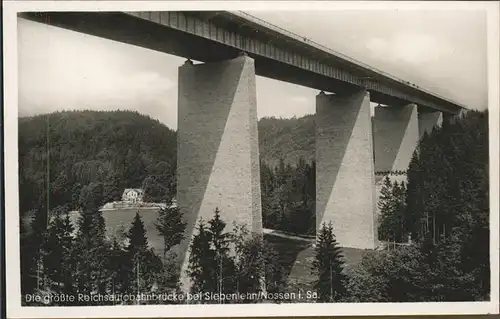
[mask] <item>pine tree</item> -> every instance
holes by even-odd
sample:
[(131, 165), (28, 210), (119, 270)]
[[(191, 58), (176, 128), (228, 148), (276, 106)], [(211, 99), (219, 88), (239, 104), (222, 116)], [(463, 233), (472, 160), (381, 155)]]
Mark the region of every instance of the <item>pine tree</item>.
[(158, 217), (155, 226), (158, 232), (163, 238), (163, 259), (166, 260), (166, 255), (169, 250), (174, 246), (180, 244), (185, 237), (186, 222), (183, 219), (182, 213), (180, 211), (179, 207), (172, 205), (172, 201), (166, 208), (162, 208), (158, 213)]
[(262, 278), (265, 274), (264, 243), (261, 236), (252, 236), (248, 231), (245, 225), (236, 225), (235, 231), (232, 235), (235, 246), (235, 275), (236, 291), (243, 293), (252, 292), (257, 292), (262, 290)]
[(36, 289), (41, 289), (43, 285), (43, 269), (42, 265), (43, 259), (43, 246), (46, 239), (47, 227), (48, 219), (46, 210), (42, 206), (41, 208), (32, 210), (26, 214), (26, 218), (21, 220), (22, 229), (20, 241), (21, 255), (21, 285), (23, 293), (31, 293)]
[(145, 256), (148, 249), (148, 243), (144, 226), (144, 224), (141, 219), (139, 213), (137, 212), (133, 220), (127, 236), (128, 240), (127, 251), (131, 266), (130, 273), (131, 278), (130, 291), (137, 294), (144, 292), (143, 288), (144, 284), (143, 274), (145, 266), (144, 264), (145, 260)]
[(443, 239), (436, 247), (436, 261), (431, 267), (433, 287), (431, 288), (433, 301), (461, 301), (482, 300), (480, 286), (475, 283), (475, 274), (464, 269), (464, 264), (461, 252), (463, 244), (467, 239), (462, 237), (464, 236), (459, 229), (450, 230), (450, 235), (447, 239)]
[(398, 183), (397, 181), (391, 182), (388, 175), (384, 180), (378, 205), (380, 211), (378, 231), (379, 237), (382, 240), (390, 242), (406, 242), (408, 234), (405, 225), (406, 201), (406, 187), (404, 182)]
[(129, 241), (127, 248), (131, 255), (134, 255), (139, 252), (145, 252), (148, 248), (148, 243), (146, 235), (146, 231), (142, 219), (137, 211), (135, 215), (128, 233), (127, 237)]
[(51, 212), (52, 219), (50, 223), (46, 240), (44, 243), (44, 255), (43, 262), (46, 275), (51, 289), (57, 293), (73, 293), (74, 289), (72, 279), (75, 263), (72, 253), (73, 245), (73, 234), (74, 228), (70, 220), (66, 207), (58, 207)]
[(381, 194), (377, 205), (380, 211), (378, 231), (379, 237), (381, 240), (390, 241), (394, 241), (395, 239), (393, 230), (394, 226), (394, 221), (393, 217), (394, 207), (393, 189), (394, 185), (390, 180), (389, 176), (386, 176), (383, 181), (383, 184), (381, 190)]
[(286, 277), (284, 268), (280, 263), (279, 253), (270, 244), (266, 243), (262, 236), (250, 234), (245, 225), (235, 225), (235, 231), (231, 234), (232, 240), (235, 246), (235, 288), (237, 292), (244, 293), (254, 293), (264, 291), (271, 293), (283, 292), (286, 285)]
[(104, 219), (100, 210), (93, 210), (95, 206), (95, 202), (82, 211), (78, 221), (77, 234), (73, 251), (73, 255), (76, 261), (76, 268), (75, 277), (77, 292), (87, 294), (98, 292), (105, 293), (107, 288), (109, 274), (105, 266), (107, 259), (109, 246), (106, 240)]
[[(352, 267), (346, 269), (346, 275), (348, 279), (346, 287), (347, 292), (346, 297), (343, 301), (348, 302), (388, 302), (389, 300), (386, 290), (387, 290), (387, 278), (374, 271), (375, 266), (372, 262), (376, 262), (376, 266), (384, 265), (378, 260), (373, 261), (372, 257), (368, 254), (363, 257), (362, 262)], [(382, 252), (387, 254), (387, 251)]]
[(216, 208), (213, 218), (206, 225), (201, 219), (198, 226), (198, 233), (194, 236), (190, 246), (189, 268), (188, 273), (193, 283), (191, 289), (195, 292), (203, 291), (205, 292), (228, 293), (236, 291), (236, 284), (237, 278), (236, 271), (236, 267), (233, 256), (230, 255), (230, 250), (229, 246), (232, 234), (224, 232), (226, 223), (220, 217), (220, 210)]
[[(471, 300), (483, 300), (488, 298), (489, 284), (489, 197), (488, 142), (488, 113), (471, 111), (465, 115), (452, 121), (445, 120), (441, 128), (435, 127), (431, 134), (424, 135), (411, 161), (408, 172), (407, 207), (405, 217), (405, 228), (413, 231), (411, 236), (424, 246), (425, 266), (431, 279), (427, 293), (427, 300), (462, 300), (467, 297)], [(472, 285), (460, 291), (461, 282)], [(444, 290), (443, 281), (454, 283)], [(466, 277), (464, 273), (472, 275), (473, 279)]]
[(262, 240), (262, 257), (263, 261), (262, 264), (264, 268), (265, 284), (265, 290), (269, 293), (277, 293), (282, 292), (285, 290), (287, 283), (286, 281), (287, 277), (286, 271), (281, 263), (281, 258), (280, 254), (273, 246), (269, 244)]
[(129, 291), (132, 278), (132, 262), (129, 254), (121, 242), (117, 238), (113, 238), (111, 242), (110, 249), (108, 253), (106, 267), (109, 271), (108, 284), (109, 294), (124, 294)]
[(333, 227), (331, 223), (327, 225), (324, 223), (319, 231), (315, 251), (315, 258), (313, 262), (313, 270), (317, 276), (314, 286), (318, 293), (320, 302), (331, 302), (340, 301), (346, 294), (346, 277), (343, 272), (344, 264), (342, 252), (336, 241), (333, 231)]
[(425, 170), (424, 163), (420, 163), (420, 154), (425, 151), (426, 142), (429, 138), (427, 133), (424, 134), (412, 156), (409, 166), (407, 177), (408, 182), (407, 186), (406, 203), (407, 208), (404, 217), (405, 218), (404, 223), (406, 232), (411, 233), (414, 240), (421, 241), (426, 237), (427, 229), (427, 220), (423, 214), (425, 210), (425, 206), (422, 200), (425, 195), (425, 185), (422, 183), (425, 178)]
[[(179, 278), (180, 280), (180, 274), (178, 268), (177, 254), (171, 252), (167, 254), (167, 257), (163, 261), (163, 271), (156, 273), (156, 283), (157, 283), (155, 292), (160, 294), (161, 293), (173, 293), (171, 292), (181, 293)], [(182, 303), (183, 301), (175, 300), (165, 302), (172, 304)], [(157, 301), (162, 304), (166, 301)]]
[(148, 248), (147, 250), (136, 254), (133, 260), (132, 277), (130, 291), (135, 293), (150, 292), (154, 291), (161, 281), (161, 277), (164, 272), (163, 263), (160, 257), (156, 254), (152, 248)]
[(215, 258), (214, 253), (210, 246), (211, 244), (211, 235), (204, 221), (200, 219), (197, 229), (198, 233), (194, 236), (190, 245), (189, 265), (188, 274), (192, 282), (191, 291), (196, 293), (201, 291), (208, 292), (216, 291), (216, 285), (214, 281), (215, 275), (214, 263), (213, 262)]
[(427, 298), (426, 294), (428, 291), (428, 274), (424, 266), (423, 257), (417, 245), (410, 245), (408, 246), (403, 246), (390, 250), (386, 257), (386, 261), (384, 265), (383, 273), (387, 283), (385, 287), (386, 294), (391, 302), (408, 302), (423, 301)]
[(394, 231), (396, 235), (396, 241), (401, 242), (407, 242), (408, 237), (409, 233), (406, 230), (405, 223), (406, 201), (406, 191), (407, 193), (406, 185), (404, 181), (393, 188), (393, 195), (395, 199), (395, 209), (394, 213), (396, 221), (396, 225)]
[(226, 224), (220, 217), (220, 212), (218, 208), (215, 208), (214, 217), (208, 222), (209, 226), (208, 230), (209, 230), (211, 237), (211, 246), (214, 251), (213, 256), (215, 257), (213, 261), (214, 265), (215, 275), (214, 279), (217, 287), (217, 292), (222, 293), (233, 292), (235, 288), (234, 280), (235, 276), (235, 267), (233, 258), (229, 254), (230, 250), (229, 246), (230, 234), (224, 232)]
[(131, 292), (139, 294), (140, 293), (150, 291), (153, 286), (157, 284), (158, 275), (163, 271), (163, 266), (160, 258), (155, 254), (153, 250), (148, 247), (148, 241), (144, 224), (138, 212), (137, 212), (132, 222), (131, 227), (127, 235), (128, 239), (127, 253), (128, 253), (131, 266), (131, 278), (129, 288)]
[(263, 221), (264, 227), (268, 228), (277, 229), (290, 233), (307, 234), (315, 234), (315, 163), (308, 164), (301, 158), (299, 158), (297, 165), (293, 166), (280, 160), (277, 166), (273, 169), (261, 161), (261, 178)]

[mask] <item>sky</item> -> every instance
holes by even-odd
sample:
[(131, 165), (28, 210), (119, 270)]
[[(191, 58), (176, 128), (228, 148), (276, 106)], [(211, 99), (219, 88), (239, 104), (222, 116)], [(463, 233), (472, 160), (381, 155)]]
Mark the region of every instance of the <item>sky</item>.
[[(249, 13), (386, 72), (475, 109), (485, 109), (487, 105), (487, 70), (486, 15), (484, 11), (421, 10), (417, 11), (388, 10), (368, 11), (261, 11)], [(83, 109), (110, 110), (122, 109), (135, 110), (159, 120), (171, 128), (176, 130), (177, 120), (177, 69), (186, 59), (171, 55), (37, 23), (18, 18), (19, 116), (26, 116), (61, 110)], [(258, 117), (271, 116), (287, 118), (315, 113), (315, 102), (316, 90), (257, 76), (257, 105)]]

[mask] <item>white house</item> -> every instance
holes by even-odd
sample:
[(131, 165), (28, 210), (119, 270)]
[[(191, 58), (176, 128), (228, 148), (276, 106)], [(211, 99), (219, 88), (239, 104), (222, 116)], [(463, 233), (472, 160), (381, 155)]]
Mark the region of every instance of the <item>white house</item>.
[(173, 198), (172, 198), (170, 207), (172, 208), (177, 207), (178, 207), (177, 201), (175, 197)]
[(122, 196), (122, 201), (132, 203), (136, 203), (141, 202), (143, 201), (144, 191), (143, 189), (125, 189)]

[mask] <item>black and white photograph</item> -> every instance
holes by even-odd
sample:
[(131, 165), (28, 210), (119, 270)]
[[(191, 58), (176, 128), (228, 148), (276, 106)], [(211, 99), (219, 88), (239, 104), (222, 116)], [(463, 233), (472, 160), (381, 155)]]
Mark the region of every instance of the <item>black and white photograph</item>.
[(201, 2), (137, 1), (6, 1), (4, 15), (4, 127), (7, 314), (11, 318), (101, 317), (204, 316), (446, 314), (490, 314), (499, 312), (499, 187), (498, 2), (310, 2), (229, 2), (212, 5)]

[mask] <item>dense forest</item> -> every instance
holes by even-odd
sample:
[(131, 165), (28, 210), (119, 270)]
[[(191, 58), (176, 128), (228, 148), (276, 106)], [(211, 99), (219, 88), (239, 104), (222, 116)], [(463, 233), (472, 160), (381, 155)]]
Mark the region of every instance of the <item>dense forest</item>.
[(20, 210), (23, 214), (36, 207), (55, 207), (66, 204), (72, 209), (81, 208), (80, 196), (91, 188), (100, 191), (101, 203), (120, 199), (124, 188), (144, 188), (149, 201), (164, 201), (175, 194), (176, 144), (176, 133), (157, 121), (135, 112), (123, 111), (108, 112), (86, 111), (77, 112), (60, 112), (19, 119), (19, 154)]
[(282, 161), (287, 165), (291, 165), (296, 166), (300, 159), (304, 159), (306, 163), (311, 163), (315, 158), (315, 115), (309, 115), (299, 118), (284, 119), (270, 118), (268, 117), (260, 119), (258, 124), (260, 159), (267, 164), (274, 169)]
[(407, 183), (398, 183), (385, 179), (379, 204), (381, 211), (379, 233), (383, 240), (402, 242), (410, 235), (413, 243), (400, 249), (374, 254), (364, 260), (358, 271), (357, 283), (351, 296), (354, 300), (407, 301), (449, 301), (488, 300), (490, 287), (489, 247), (489, 173), (488, 112), (469, 111), (465, 115), (443, 122), (442, 126), (423, 136), (413, 156), (407, 174)]
[[(57, 112), (19, 120), (19, 157), (22, 288), (23, 293), (98, 293), (102, 294), (179, 291), (179, 274), (175, 272), (176, 256), (170, 253), (171, 244), (180, 241), (185, 227), (179, 211), (172, 207), (164, 209), (158, 214), (158, 231), (165, 239), (164, 255), (159, 256), (149, 248), (142, 220), (139, 214), (122, 236), (128, 240), (108, 239), (104, 236), (105, 222), (98, 208), (107, 201), (119, 199), (124, 187), (143, 187), (146, 191), (148, 201), (168, 202), (175, 193), (176, 133), (156, 121), (137, 113), (125, 111), (107, 112)], [(489, 258), (489, 211), (488, 112), (470, 111), (425, 135), (414, 152), (405, 183), (384, 179), (380, 201), (379, 235), (382, 240), (401, 244), (387, 250), (376, 250), (365, 255), (360, 265), (345, 267), (342, 249), (336, 241), (332, 225), (323, 225), (318, 231), (311, 271), (318, 302), (417, 301), (455, 301), (488, 300), (490, 279)], [(261, 178), (264, 227), (303, 234), (314, 234), (315, 165), (314, 160), (314, 128), (313, 116), (289, 120), (263, 119), (259, 122), (261, 150)], [(217, 209), (210, 221), (199, 221), (196, 235), (190, 245), (189, 275), (195, 284), (193, 289), (215, 292), (259, 292), (265, 287), (271, 292), (284, 292), (288, 286), (279, 254), (261, 238), (245, 236), (244, 226), (233, 233), (228, 233)], [(301, 142), (301, 151), (286, 157), (282, 156), (290, 145), (283, 146), (288, 138)], [(76, 230), (70, 222), (68, 210), (80, 209)], [(114, 304), (125, 302), (114, 300), (90, 300), (83, 304)]]
[(315, 162), (308, 163), (301, 158), (296, 165), (286, 164), (281, 158), (274, 169), (265, 163), (261, 161), (261, 189), (262, 197), (263, 227), (268, 228), (275, 229), (290, 233), (306, 235), (314, 235), (316, 231), (315, 216), (315, 191), (316, 187), (315, 180)]
[[(157, 121), (136, 112), (124, 111), (103, 112), (93, 111), (68, 111), (19, 119), (19, 159), (20, 209), (22, 217), (31, 218), (33, 209), (66, 205), (72, 210), (79, 210), (88, 193), (93, 193), (99, 204), (119, 200), (125, 188), (142, 188), (145, 192), (145, 201), (166, 202), (176, 195), (176, 133)], [(314, 210), (315, 184), (313, 163), (314, 155), (314, 117), (307, 116), (299, 119), (284, 119), (264, 118), (259, 121), (259, 137), (261, 160), (261, 170), (265, 227), (300, 233), (314, 232)], [(304, 218), (298, 229), (294, 229), (298, 218)], [(295, 200), (297, 194), (301, 200)]]
[[(63, 111), (54, 113), (19, 119), (19, 181), (23, 291), (31, 291), (43, 283), (58, 282), (57, 286), (64, 284), (59, 276), (69, 274), (76, 279), (104, 276), (114, 282), (133, 273), (130, 254), (120, 241), (105, 243), (102, 226), (103, 221), (97, 208), (105, 203), (120, 200), (124, 188), (144, 188), (145, 200), (153, 202), (168, 202), (176, 193), (176, 133), (157, 121), (136, 112), (126, 111)], [(262, 177), (264, 212), (264, 223), (266, 227), (305, 233), (314, 231), (314, 167), (304, 161), (289, 156), (278, 161), (275, 167), (262, 161)], [(260, 121), (260, 143), (272, 143), (273, 139), (298, 140), (298, 135), (292, 128), (303, 119), (279, 120), (269, 118)], [(71, 269), (59, 269), (41, 276), (44, 268), (53, 268), (59, 258), (66, 260), (73, 265)], [(77, 223), (76, 240), (70, 237), (76, 230), (65, 213), (78, 209), (82, 214)], [(168, 226), (158, 231), (167, 242), (179, 237)], [(154, 265), (155, 273), (161, 272), (153, 252), (146, 249), (139, 244), (145, 255)], [(90, 269), (88, 274), (81, 273), (76, 266), (80, 263)], [(103, 264), (110, 266), (120, 264), (127, 268), (117, 272)], [(49, 252), (47, 247), (56, 244), (61, 247), (58, 252)], [(310, 139), (314, 140), (314, 130), (308, 133)], [(298, 194), (302, 202), (298, 203), (293, 197)], [(279, 147), (275, 146), (266, 148), (275, 152)], [(264, 158), (270, 158), (265, 151), (260, 151)], [(84, 261), (77, 256), (92, 256)], [(93, 290), (89, 285), (78, 289)], [(107, 275), (100, 272), (100, 268), (107, 269)], [(130, 283), (117, 283), (116, 288)], [(286, 149), (279, 154), (288, 154)], [(299, 165), (291, 165), (295, 160)], [(166, 246), (163, 260), (168, 250)], [(107, 287), (99, 287), (103, 292)], [(268, 140), (267, 135), (274, 136)]]

